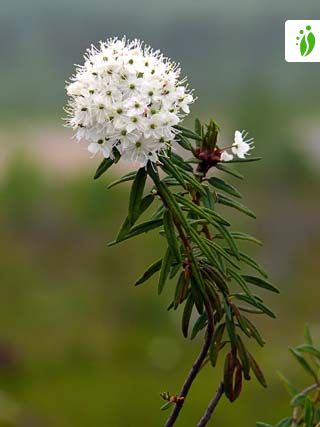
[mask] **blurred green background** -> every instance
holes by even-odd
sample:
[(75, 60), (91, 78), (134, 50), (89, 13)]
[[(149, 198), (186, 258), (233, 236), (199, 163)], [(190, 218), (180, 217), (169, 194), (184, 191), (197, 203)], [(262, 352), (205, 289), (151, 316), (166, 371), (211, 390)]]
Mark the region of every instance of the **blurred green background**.
[[(71, 131), (62, 127), (63, 106), (65, 102), (64, 83), (89, 44), (114, 35), (141, 38), (181, 63), (199, 99), (192, 109), (192, 115), (203, 120), (213, 116), (222, 126), (221, 141), (229, 142), (235, 129), (248, 129), (256, 139), (256, 155), (263, 155), (264, 161), (241, 168), (248, 179), (239, 185), (249, 205), (257, 212), (258, 221), (245, 220), (237, 215), (233, 219), (239, 227), (264, 239), (265, 245), (257, 254), (283, 292), (278, 297), (266, 295), (266, 301), (277, 311), (277, 320), (258, 320), (268, 345), (262, 350), (254, 348), (268, 378), (269, 387), (265, 391), (254, 381), (246, 385), (241, 399), (232, 405), (223, 401), (213, 418), (212, 425), (249, 427), (259, 420), (275, 422), (288, 413), (287, 396), (278, 379), (277, 370), (284, 372), (299, 384), (304, 384), (305, 378), (287, 351), (288, 345), (301, 342), (304, 322), (308, 322), (316, 338), (320, 341), (319, 318), (320, 233), (319, 168), (319, 64), (287, 64), (284, 59), (284, 22), (288, 19), (317, 19), (320, 10), (317, 2), (244, 0), (240, 2), (205, 0), (124, 1), (120, 0), (5, 0), (1, 3), (0, 26), (0, 149), (0, 427), (33, 427), (108, 426), (113, 427), (162, 426), (167, 413), (159, 412), (161, 391), (177, 392), (200, 345), (199, 340), (192, 343), (182, 340), (179, 325), (181, 313), (166, 312), (172, 290), (157, 298), (154, 280), (137, 290), (133, 286), (134, 280), (162, 250), (162, 241), (153, 235), (108, 249), (106, 242), (112, 240), (126, 211), (128, 189), (126, 185), (107, 191), (106, 186), (113, 176), (94, 182), (91, 177), (100, 159), (90, 159), (84, 148), (70, 140)], [(178, 426), (193, 427), (214, 392), (220, 378), (220, 370), (207, 370), (195, 383)]]

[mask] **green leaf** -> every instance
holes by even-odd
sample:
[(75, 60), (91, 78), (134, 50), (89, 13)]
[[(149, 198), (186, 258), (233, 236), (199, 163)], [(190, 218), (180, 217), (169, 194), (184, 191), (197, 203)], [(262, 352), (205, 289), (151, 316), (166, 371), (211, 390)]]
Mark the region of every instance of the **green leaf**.
[(241, 314), (239, 308), (234, 304), (230, 304), (232, 308), (232, 310), (238, 322), (238, 325), (237, 325), (246, 335), (247, 336), (251, 338), (252, 336), (252, 334), (247, 322), (246, 318)]
[(248, 286), (246, 282), (241, 275), (231, 269), (227, 269), (228, 274), (237, 282), (250, 300), (251, 302), (251, 304), (256, 305), (256, 301)]
[(193, 340), (200, 331), (206, 326), (207, 322), (207, 316), (205, 311), (204, 313), (200, 315), (195, 323), (191, 333), (191, 340)]
[(244, 176), (236, 170), (222, 163), (218, 163), (216, 166), (216, 168), (229, 174), (239, 179), (244, 179)]
[(178, 264), (173, 264), (172, 267), (169, 277), (170, 279), (174, 278), (176, 274), (177, 274), (181, 267), (181, 264), (177, 263)]
[(201, 207), (192, 202), (186, 198), (178, 194), (175, 194), (176, 199), (184, 206), (186, 207), (198, 215), (214, 225), (218, 223), (224, 224), (225, 225), (229, 225), (229, 224), (226, 220), (216, 213), (206, 208)]
[(312, 345), (313, 345), (313, 342), (309, 326), (307, 324), (305, 325), (304, 334), (305, 340), (307, 344)]
[(236, 298), (246, 302), (251, 305), (253, 305), (258, 308), (270, 317), (272, 318), (276, 318), (275, 314), (270, 310), (270, 308), (265, 305), (256, 298), (258, 297), (254, 297), (254, 301), (253, 303), (252, 298), (248, 297), (248, 295), (245, 295), (237, 293), (233, 295), (236, 297)]
[[(248, 241), (263, 247), (263, 243), (259, 240), (252, 236), (248, 234), (240, 232), (231, 232), (232, 237), (237, 240), (238, 240)], [(218, 234), (214, 237), (216, 238), (220, 238), (224, 237)]]
[(212, 253), (206, 244), (205, 239), (195, 230), (191, 228), (190, 229), (190, 236), (194, 242), (195, 242), (202, 253), (208, 260), (210, 262), (215, 265), (217, 265), (217, 263), (213, 253)]
[(235, 159), (225, 162), (228, 163), (244, 163), (253, 162), (261, 160), (261, 157), (248, 157), (243, 159), (237, 158), (233, 158)]
[(183, 335), (186, 339), (188, 336), (188, 332), (190, 320), (194, 304), (194, 301), (192, 295), (190, 294), (186, 301), (184, 308), (182, 319), (182, 329)]
[(123, 236), (124, 237), (130, 232), (131, 224), (128, 216), (127, 216), (124, 221), (120, 228), (120, 229), (116, 238), (115, 243), (122, 241)]
[(284, 375), (280, 373), (278, 373), (280, 379), (283, 385), (291, 397), (292, 397), (298, 394), (299, 392), (299, 391)]
[(294, 407), (300, 406), (304, 406), (304, 405), (306, 398), (306, 394), (303, 392), (301, 392), (294, 396), (290, 403), (291, 406)]
[(238, 334), (237, 337), (237, 347), (242, 366), (244, 375), (244, 377), (246, 380), (250, 380), (250, 366), (248, 353), (240, 336)]
[(192, 131), (179, 125), (176, 125), (175, 128), (181, 132), (181, 133), (184, 137), (199, 141), (203, 141), (202, 140), (201, 136), (198, 135)]
[(202, 129), (200, 120), (197, 117), (195, 120), (195, 133), (201, 137), (202, 133)]
[(162, 293), (163, 289), (168, 277), (172, 263), (172, 253), (170, 248), (168, 247), (162, 262), (158, 286), (158, 292), (159, 296)]
[(310, 399), (307, 397), (305, 401), (304, 410), (304, 417), (305, 427), (313, 427), (313, 417), (314, 413), (313, 409), (313, 405)]
[(185, 162), (185, 160), (180, 156), (175, 153), (171, 152), (170, 157), (171, 161), (175, 164), (180, 168), (187, 172), (193, 172), (193, 169), (191, 165)]
[(228, 229), (222, 225), (218, 224), (215, 225), (223, 236), (230, 248), (236, 259), (240, 260), (240, 256), (239, 252), (238, 247), (232, 235)]
[(206, 193), (201, 183), (192, 176), (189, 172), (193, 171), (192, 167), (181, 158), (178, 161), (179, 156), (172, 153), (170, 158), (163, 156), (160, 159), (163, 164), (162, 169), (164, 169), (166, 173), (170, 174), (186, 189), (186, 182), (203, 195)]
[(218, 327), (215, 331), (212, 342), (210, 347), (209, 354), (210, 361), (212, 366), (215, 367), (216, 365), (219, 352), (221, 343), (225, 328), (225, 323), (218, 325)]
[(189, 229), (189, 225), (187, 219), (185, 218), (181, 209), (174, 197), (174, 196), (163, 182), (159, 182), (159, 189), (160, 189), (165, 200), (165, 202), (172, 213), (177, 219), (181, 224), (186, 231), (190, 230)]
[(146, 211), (153, 202), (155, 199), (155, 198), (154, 194), (149, 194), (142, 198), (140, 205), (139, 213), (138, 214), (138, 218)]
[(194, 178), (195, 177), (184, 170), (180, 168), (179, 170), (181, 174), (182, 174), (184, 179), (193, 189), (198, 191), (202, 196), (206, 195), (205, 186), (202, 185), (198, 180)]
[(220, 178), (214, 177), (212, 177), (208, 179), (208, 182), (216, 188), (217, 188), (231, 195), (236, 197), (241, 198), (242, 196), (235, 187), (230, 184), (225, 182), (225, 181)]
[(243, 279), (247, 282), (258, 287), (266, 289), (275, 293), (279, 293), (280, 292), (278, 288), (273, 285), (268, 281), (264, 279), (257, 277), (249, 275), (242, 275)]
[(174, 307), (176, 310), (177, 306), (183, 302), (187, 295), (188, 289), (188, 283), (184, 271), (182, 271), (179, 277), (176, 287), (174, 298)]
[(258, 330), (255, 326), (249, 319), (244, 316), (241, 317), (243, 318), (246, 323), (247, 327), (249, 330), (250, 331), (251, 335), (261, 347), (263, 347), (265, 343), (264, 339), (263, 339)]
[[(131, 233), (132, 229), (132, 224), (128, 214), (119, 231), (116, 239), (114, 243), (117, 243), (123, 241), (121, 240), (126, 240), (126, 236)], [(136, 219), (137, 220), (139, 216), (143, 214), (152, 203), (154, 200), (154, 195), (151, 194), (146, 196), (141, 200), (138, 216)], [(159, 218), (157, 218), (161, 220), (163, 219)]]
[(176, 179), (171, 177), (172, 176), (167, 176), (163, 178), (163, 183), (164, 181), (167, 186), (180, 186), (180, 184)]
[(172, 254), (175, 257), (176, 261), (181, 262), (180, 244), (178, 241), (175, 231), (175, 228), (171, 211), (167, 209), (164, 214), (163, 220), (164, 228), (169, 247), (171, 248)]
[(133, 180), (135, 177), (137, 172), (135, 171), (133, 172), (131, 172), (112, 182), (107, 186), (107, 189), (110, 189), (115, 186), (121, 183)]
[(207, 280), (214, 284), (224, 295), (227, 295), (229, 292), (228, 286), (226, 281), (223, 275), (216, 269), (211, 265), (209, 269), (204, 270), (203, 273)]
[(160, 160), (162, 163), (161, 168), (169, 175), (170, 175), (176, 179), (183, 188), (186, 188), (186, 184), (183, 177), (180, 172), (178, 168), (174, 165), (172, 163), (167, 157), (161, 155)]
[(109, 158), (105, 158), (100, 164), (97, 169), (94, 176), (95, 181), (97, 179), (103, 174), (113, 165), (114, 161), (114, 159)]
[(163, 221), (162, 219), (158, 219), (156, 220), (152, 220), (144, 222), (132, 228), (129, 233), (126, 234), (122, 236), (118, 239), (114, 241), (109, 243), (108, 246), (112, 246), (126, 240), (141, 234), (146, 233), (159, 227), (163, 225)]
[(213, 196), (213, 195), (208, 186), (203, 186), (205, 193), (202, 197), (203, 203), (206, 208), (214, 211), (215, 199)]
[(320, 351), (315, 348), (314, 346), (310, 345), (301, 345), (297, 347), (296, 346), (296, 351), (297, 350), (300, 352), (309, 354), (315, 357), (320, 360)]
[(132, 185), (129, 202), (129, 211), (128, 215), (131, 224), (134, 224), (138, 217), (139, 217), (141, 200), (143, 195), (147, 174), (144, 167), (139, 169), (136, 175)]
[(256, 425), (256, 427), (273, 427), (272, 425), (262, 422), (257, 422)]
[(164, 182), (160, 180), (158, 173), (154, 170), (154, 166), (149, 162), (147, 165), (147, 170), (149, 175), (155, 184), (157, 188), (168, 207), (172, 212), (174, 216), (176, 216), (179, 221), (187, 232), (189, 230), (189, 226), (187, 221), (182, 212), (178, 204), (170, 191), (167, 186)]
[(226, 325), (228, 333), (231, 343), (232, 347), (236, 347), (236, 341), (235, 326), (233, 320), (233, 316), (230, 305), (228, 304), (226, 300), (224, 300), (224, 307), (226, 315)]
[(263, 387), (267, 387), (267, 384), (263, 373), (260, 367), (250, 352), (248, 352), (248, 356), (250, 365), (257, 379)]
[(162, 259), (159, 259), (151, 265), (148, 268), (139, 279), (135, 282), (135, 286), (137, 286), (145, 282), (157, 272), (161, 269)]
[[(257, 271), (266, 278), (267, 276), (267, 274), (263, 268), (252, 258), (243, 252), (239, 252), (240, 258), (240, 260), (248, 265)], [(223, 249), (228, 253), (226, 254), (232, 254), (230, 250), (227, 248)], [(238, 267), (237, 267), (238, 269), (240, 268)]]
[(193, 274), (190, 279), (191, 289), (191, 293), (197, 310), (200, 315), (203, 313), (203, 300), (202, 289), (204, 289), (204, 282), (203, 284), (201, 273), (199, 276), (201, 279), (201, 283), (198, 279), (198, 277), (195, 277), (195, 269), (192, 268), (194, 266), (191, 266), (192, 270)]
[[(245, 263), (257, 271), (263, 276), (266, 278), (268, 277), (267, 273), (266, 272), (260, 264), (259, 264), (252, 258), (243, 252), (240, 252), (240, 257), (241, 261)], [(279, 293), (279, 290), (273, 286), (271, 287), (274, 289), (271, 289), (275, 292)]]
[(160, 204), (157, 208), (153, 213), (154, 214), (152, 214), (150, 219), (161, 219), (163, 217), (164, 209), (165, 211), (165, 206), (162, 204)]
[(218, 193), (217, 198), (218, 203), (234, 208), (247, 215), (253, 218), (256, 218), (256, 216), (253, 211), (248, 208), (242, 204), (233, 200), (226, 196)]
[(206, 280), (206, 290), (207, 296), (212, 307), (215, 312), (216, 323), (220, 321), (224, 314), (223, 311), (221, 304), (220, 298), (215, 286), (210, 282)]
[(167, 402), (163, 404), (160, 409), (163, 411), (167, 410), (171, 407), (173, 406), (173, 402)]
[[(234, 268), (239, 269), (239, 268), (238, 264), (235, 263), (232, 258), (226, 250), (212, 240), (206, 239), (205, 240), (208, 245), (209, 245), (217, 252), (234, 267)], [(233, 253), (232, 251), (231, 253)]]
[(292, 418), (290, 417), (288, 417), (283, 419), (278, 423), (277, 423), (276, 427), (291, 427), (292, 423)]
[(193, 149), (191, 144), (186, 137), (185, 137), (181, 134), (177, 134), (175, 137), (175, 141), (183, 148), (186, 150), (191, 151)]
[(244, 306), (238, 306), (239, 310), (246, 313), (255, 314), (259, 315), (260, 314), (264, 314), (261, 310), (254, 308), (252, 308)]
[(318, 382), (318, 378), (317, 374), (314, 370), (306, 360), (300, 353), (300, 352), (293, 348), (289, 348), (291, 352), (299, 363), (305, 370), (308, 373), (314, 378), (316, 382)]

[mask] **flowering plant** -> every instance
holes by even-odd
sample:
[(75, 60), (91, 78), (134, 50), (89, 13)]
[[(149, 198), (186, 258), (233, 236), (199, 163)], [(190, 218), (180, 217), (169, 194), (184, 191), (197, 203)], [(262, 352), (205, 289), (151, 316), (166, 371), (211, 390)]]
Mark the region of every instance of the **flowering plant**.
[[(254, 213), (237, 200), (242, 197), (238, 190), (215, 173), (221, 172), (241, 180), (243, 176), (229, 164), (255, 161), (259, 158), (249, 157), (253, 142), (244, 131), (235, 131), (234, 142), (223, 148), (219, 142), (219, 126), (212, 120), (205, 126), (196, 118), (194, 131), (181, 126), (181, 121), (189, 111), (189, 105), (196, 99), (188, 88), (186, 79), (180, 79), (180, 68), (160, 53), (136, 40), (132, 41), (110, 39), (98, 49), (91, 47), (85, 58), (85, 64), (79, 67), (66, 88), (70, 98), (68, 106), (68, 125), (75, 129), (77, 140), (85, 140), (91, 153), (101, 153), (104, 157), (93, 178), (98, 179), (114, 164), (120, 161), (136, 162), (137, 168), (109, 185), (110, 188), (123, 182), (132, 181), (128, 214), (112, 246), (133, 237), (156, 230), (164, 237), (166, 248), (164, 255), (150, 266), (134, 284), (138, 287), (158, 273), (158, 294), (162, 292), (166, 283), (173, 279), (175, 283), (169, 311), (182, 307), (182, 334), (192, 339), (204, 330), (204, 341), (200, 352), (178, 394), (160, 393), (165, 401), (162, 409), (174, 408), (165, 425), (169, 427), (176, 422), (193, 382), (201, 370), (208, 364), (215, 368), (219, 357), (224, 357), (225, 365), (220, 385), (197, 426), (206, 426), (223, 393), (232, 403), (241, 393), (243, 379), (249, 380), (252, 372), (262, 385), (266, 386), (264, 375), (254, 357), (247, 348), (244, 337), (255, 341), (263, 347), (264, 341), (252, 320), (252, 316), (264, 314), (273, 318), (274, 314), (253, 290), (261, 288), (278, 293), (277, 288), (269, 282), (263, 268), (239, 247), (239, 243), (248, 242), (261, 245), (257, 239), (245, 233), (232, 229), (229, 220), (223, 217), (219, 211), (221, 206), (227, 206), (255, 218)], [(152, 206), (154, 210), (148, 220), (138, 223), (139, 219)], [(178, 153), (178, 148), (187, 153), (187, 159)], [(152, 187), (145, 186), (148, 178)]]

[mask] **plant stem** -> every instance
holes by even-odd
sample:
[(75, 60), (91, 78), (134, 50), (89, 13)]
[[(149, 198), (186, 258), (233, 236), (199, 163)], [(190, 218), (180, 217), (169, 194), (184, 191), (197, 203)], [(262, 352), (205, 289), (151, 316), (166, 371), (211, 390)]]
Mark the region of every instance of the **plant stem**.
[(210, 420), (213, 413), (220, 400), (223, 395), (224, 391), (224, 385), (225, 384), (221, 383), (216, 393), (210, 402), (203, 416), (197, 425), (197, 427), (203, 427), (207, 425)]
[(213, 314), (211, 306), (209, 302), (205, 300), (205, 307), (208, 321), (207, 326), (205, 338), (201, 351), (198, 356), (193, 365), (185, 381), (179, 394), (179, 397), (183, 397), (184, 399), (177, 402), (172, 412), (165, 425), (165, 427), (169, 427), (173, 426), (183, 406), (185, 400), (193, 382), (198, 374), (209, 350), (211, 342), (214, 329)]
[[(192, 384), (199, 372), (208, 353), (211, 343), (214, 330), (214, 316), (210, 302), (205, 297), (204, 304), (207, 316), (207, 324), (205, 338), (202, 348), (191, 368), (178, 396), (184, 398), (177, 401), (173, 410), (170, 416), (166, 422), (165, 427), (169, 427), (173, 426), (179, 415)], [(174, 222), (190, 262), (193, 262), (192, 249), (189, 240), (185, 234), (184, 230), (177, 217), (174, 211), (172, 213)], [(166, 195), (162, 190), (161, 185), (159, 185), (159, 175), (153, 170), (149, 170), (149, 174), (153, 181), (157, 189), (158, 193), (164, 204), (169, 209), (170, 207), (168, 203), (167, 204)]]

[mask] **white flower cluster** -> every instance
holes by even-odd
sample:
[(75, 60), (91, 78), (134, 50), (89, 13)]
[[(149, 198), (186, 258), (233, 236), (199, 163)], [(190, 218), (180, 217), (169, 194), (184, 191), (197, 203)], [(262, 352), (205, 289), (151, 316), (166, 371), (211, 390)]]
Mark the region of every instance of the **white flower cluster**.
[(138, 40), (128, 41), (124, 38), (120, 40), (115, 38), (100, 43), (100, 49), (93, 47), (89, 49), (85, 57), (85, 65), (77, 67), (76, 72), (67, 85), (67, 92), (70, 97), (66, 111), (68, 115), (67, 124), (75, 130), (77, 140), (85, 140), (89, 143), (88, 150), (94, 154), (101, 152), (105, 158), (112, 157), (112, 151), (115, 146), (124, 160), (137, 162), (142, 166), (147, 164), (148, 160), (157, 161), (158, 155), (174, 138), (176, 132), (174, 128), (189, 111), (189, 104), (195, 100), (187, 87), (186, 79), (180, 80), (180, 68), (159, 52), (153, 50)]
[(240, 132), (241, 131), (236, 130), (234, 136), (234, 142), (231, 147), (230, 147), (233, 154), (229, 153), (224, 148), (221, 154), (221, 160), (227, 162), (227, 161), (231, 161), (234, 157), (234, 155), (240, 158), (240, 159), (244, 159), (250, 150), (254, 148), (253, 145), (254, 138), (251, 138), (246, 140), (245, 137), (246, 138), (248, 134), (244, 131)]

